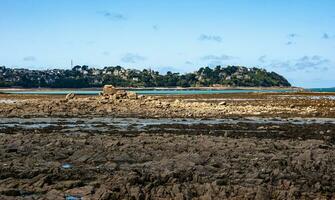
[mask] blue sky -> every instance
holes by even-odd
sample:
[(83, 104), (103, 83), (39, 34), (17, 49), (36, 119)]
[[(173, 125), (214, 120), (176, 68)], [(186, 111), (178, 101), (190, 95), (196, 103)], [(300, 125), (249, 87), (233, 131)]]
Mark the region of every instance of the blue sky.
[(150, 68), (165, 72), (169, 70), (181, 72), (191, 72), (202, 66), (227, 65), (242, 65), (250, 67), (261, 67), (284, 75), (293, 85), (307, 87), (335, 87), (335, 0), (277, 0), (168, 0), (164, 1), (152, 0), (35, 0), (0, 0), (0, 65), (11, 67), (26, 67), (34, 69), (59, 68), (70, 68), (71, 58), (75, 64), (97, 67), (119, 65), (129, 68)]

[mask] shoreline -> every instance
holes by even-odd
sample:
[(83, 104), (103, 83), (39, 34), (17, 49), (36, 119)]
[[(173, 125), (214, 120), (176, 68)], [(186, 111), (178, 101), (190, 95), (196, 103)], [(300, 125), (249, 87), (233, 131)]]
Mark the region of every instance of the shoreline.
[[(116, 87), (117, 89), (132, 90), (294, 90), (292, 91), (299, 90), (305, 90), (304, 88), (296, 87)], [(89, 91), (102, 91), (101, 87), (95, 87), (91, 88), (0, 88), (0, 91), (45, 91), (45, 90), (49, 91), (68, 90)]]

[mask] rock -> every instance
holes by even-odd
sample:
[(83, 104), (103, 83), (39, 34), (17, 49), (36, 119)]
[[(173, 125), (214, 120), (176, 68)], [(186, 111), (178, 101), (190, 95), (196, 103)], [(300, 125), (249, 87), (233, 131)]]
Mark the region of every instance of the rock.
[(73, 196), (80, 197), (86, 196), (92, 194), (94, 188), (91, 186), (83, 186), (85, 187), (74, 188), (66, 191), (66, 194)]
[(75, 94), (74, 93), (70, 93), (66, 95), (65, 99), (67, 100), (71, 100), (75, 98)]
[(259, 187), (256, 194), (255, 199), (256, 200), (266, 200), (271, 199), (269, 193), (266, 188), (262, 187)]
[(138, 200), (143, 199), (143, 193), (142, 195), (141, 191), (139, 187), (132, 187), (130, 190), (130, 194), (132, 198)]
[(100, 187), (102, 188), (97, 189), (93, 197), (91, 198), (93, 199), (97, 199), (104, 200), (111, 199), (111, 195), (110, 194), (106, 189), (105, 187)]
[(127, 97), (130, 99), (137, 99), (138, 98), (136, 93), (134, 92), (128, 91), (127, 93)]
[(113, 86), (111, 85), (105, 85), (103, 88), (103, 95), (112, 95), (116, 94), (118, 90)]
[(310, 150), (306, 150), (297, 157), (297, 161), (301, 164), (305, 164), (310, 162), (312, 159), (312, 151)]
[(103, 99), (98, 102), (101, 104), (105, 104), (109, 103), (109, 101), (105, 99)]
[(83, 184), (82, 181), (78, 180), (68, 180), (59, 182), (55, 185), (55, 189), (63, 190), (65, 189), (79, 187)]
[(227, 185), (228, 183), (228, 179), (226, 178), (223, 178), (216, 180), (216, 185), (221, 186)]
[(18, 189), (0, 189), (0, 195), (13, 196), (20, 196), (22, 195), (22, 191), (21, 191)]
[(5, 151), (5, 152), (10, 153), (16, 153), (18, 150), (18, 146), (15, 144), (11, 144), (7, 145), (7, 147)]
[(175, 104), (180, 105), (182, 104), (182, 101), (178, 99), (177, 98), (174, 102)]
[(219, 105), (222, 106), (226, 105), (228, 104), (224, 101), (222, 102), (220, 102)]
[(60, 199), (58, 200), (64, 199), (64, 194), (60, 191), (54, 189), (50, 190), (48, 193), (47, 191), (46, 198), (46, 199), (51, 200), (56, 200)]
[(113, 97), (113, 99), (118, 99), (127, 97), (127, 92), (124, 90), (117, 90)]
[(224, 135), (225, 140), (228, 136), (228, 131), (225, 131), (224, 134)]

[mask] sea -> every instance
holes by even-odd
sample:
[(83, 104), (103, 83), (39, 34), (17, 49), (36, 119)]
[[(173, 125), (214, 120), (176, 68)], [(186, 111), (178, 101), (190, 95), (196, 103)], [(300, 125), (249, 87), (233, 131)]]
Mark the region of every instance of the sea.
[[(270, 90), (264, 90), (260, 89), (258, 90), (238, 89), (227, 89), (223, 90), (213, 89), (196, 89), (198, 90), (190, 89), (191, 90), (183, 89), (130, 89), (127, 91), (134, 91), (140, 95), (184, 95), (207, 94), (218, 94), (241, 93), (262, 93), (285, 92), (292, 92), (293, 90), (276, 89)], [(98, 95), (102, 90), (67, 90), (69, 89), (63, 90), (59, 89), (45, 90), (3, 90), (2, 92), (0, 88), (0, 92), (4, 93), (13, 94), (26, 94), (49, 95), (64, 95), (72, 93), (79, 95)], [(309, 88), (308, 91), (315, 92), (335, 92), (335, 88)]]

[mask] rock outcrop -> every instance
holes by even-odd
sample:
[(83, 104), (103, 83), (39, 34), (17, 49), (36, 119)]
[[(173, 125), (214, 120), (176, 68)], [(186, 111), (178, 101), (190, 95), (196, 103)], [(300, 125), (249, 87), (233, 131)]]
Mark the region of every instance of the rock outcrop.
[(138, 99), (138, 97), (136, 93), (134, 92), (124, 90), (115, 88), (114, 86), (110, 85), (106, 85), (103, 87), (103, 91), (101, 95), (103, 99), (110, 99), (114, 100), (121, 99)]
[(113, 95), (117, 93), (115, 92), (119, 91), (112, 85), (105, 85), (103, 88), (103, 94), (106, 95)]
[(75, 98), (75, 94), (74, 93), (70, 93), (66, 95), (65, 99), (67, 100), (71, 100)]

